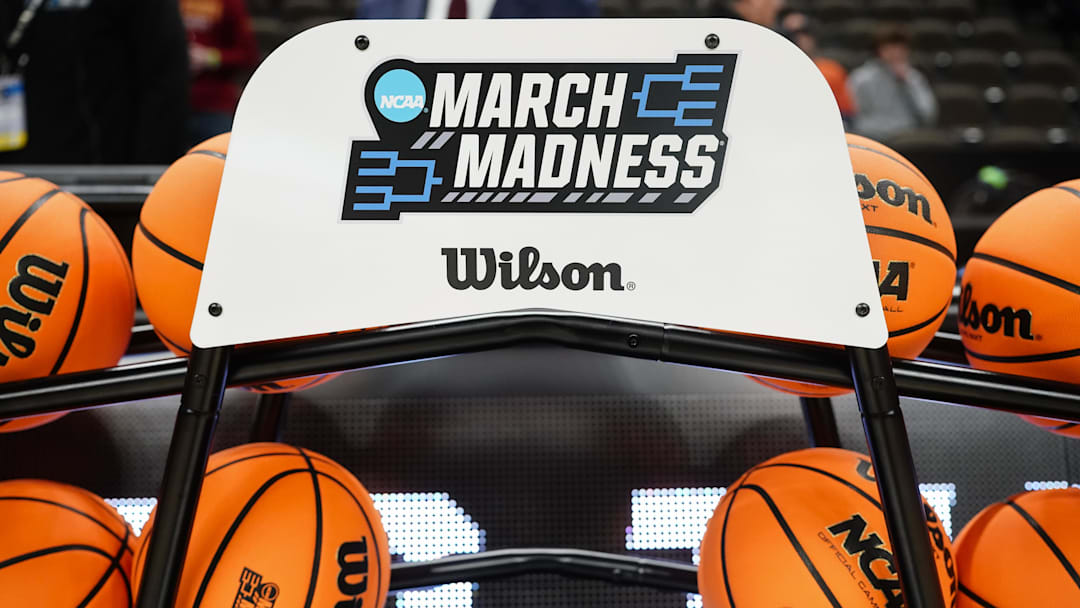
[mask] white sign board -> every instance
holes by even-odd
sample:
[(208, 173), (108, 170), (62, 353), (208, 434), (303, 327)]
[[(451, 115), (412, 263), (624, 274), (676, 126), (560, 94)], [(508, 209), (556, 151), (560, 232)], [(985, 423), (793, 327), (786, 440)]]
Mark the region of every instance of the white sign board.
[[(192, 329), (193, 343), (208, 347), (528, 308), (544, 308), (865, 347), (882, 346), (887, 334), (838, 109), (822, 76), (808, 58), (785, 39), (761, 27), (729, 20), (622, 20), (462, 21), (345, 21), (319, 26), (284, 43), (256, 71), (239, 102)], [(871, 304), (868, 317), (855, 314), (860, 303)]]

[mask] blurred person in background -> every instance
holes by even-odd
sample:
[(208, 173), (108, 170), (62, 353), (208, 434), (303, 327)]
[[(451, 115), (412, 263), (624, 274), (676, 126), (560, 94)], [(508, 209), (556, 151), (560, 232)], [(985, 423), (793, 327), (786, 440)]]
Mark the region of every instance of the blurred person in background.
[(379, 19), (506, 18), (582, 18), (599, 16), (599, 0), (359, 0), (357, 14), (358, 18)]
[(185, 151), (188, 95), (188, 61), (184, 31), (176, 0), (9, 0), (0, 4), (0, 38), (3, 50), (0, 104), (0, 164), (134, 163), (169, 163)]
[(910, 62), (910, 37), (906, 30), (898, 26), (888, 26), (875, 33), (874, 48), (875, 56), (853, 71), (848, 83), (857, 109), (853, 126), (855, 132), (873, 138), (886, 139), (895, 134), (914, 128), (932, 126), (936, 121), (938, 109), (936, 99), (926, 79)]
[(716, 17), (744, 20), (772, 29), (776, 29), (779, 15), (784, 6), (784, 0), (719, 0), (716, 6), (711, 12), (711, 16)]
[(787, 36), (812, 59), (825, 78), (836, 99), (839, 108), (846, 128), (850, 126), (850, 122), (855, 115), (855, 106), (850, 94), (847, 83), (848, 76), (847, 71), (838, 61), (820, 55), (817, 38), (813, 30), (811, 22), (804, 13), (792, 12), (785, 15), (781, 20), (780, 27), (781, 33)]
[(208, 138), (231, 130), (233, 116), (240, 93), (238, 78), (254, 67), (258, 58), (258, 50), (245, 0), (180, 0), (180, 8), (187, 31), (192, 75), (191, 90), (191, 116), (189, 122), (189, 144), (194, 145)]

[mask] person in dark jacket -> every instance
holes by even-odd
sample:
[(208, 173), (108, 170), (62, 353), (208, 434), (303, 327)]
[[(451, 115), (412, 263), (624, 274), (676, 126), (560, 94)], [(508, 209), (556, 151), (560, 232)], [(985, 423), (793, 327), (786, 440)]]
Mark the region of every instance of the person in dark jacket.
[[(188, 95), (188, 55), (186, 39), (176, 0), (44, 0), (17, 47), (5, 53), (24, 79), (26, 108), (27, 139), (25, 147), (0, 153), (0, 164), (53, 163), (169, 163), (185, 151)], [(0, 3), (0, 36), (6, 41), (25, 7), (40, 3), (35, 0)]]

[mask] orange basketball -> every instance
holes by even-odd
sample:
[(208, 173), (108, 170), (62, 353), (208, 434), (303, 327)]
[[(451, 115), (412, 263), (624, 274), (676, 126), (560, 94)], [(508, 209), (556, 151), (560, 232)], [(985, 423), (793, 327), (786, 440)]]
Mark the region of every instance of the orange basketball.
[(956, 555), (960, 584), (959, 608), (1013, 607), (1028, 606), (1080, 606), (1080, 532), (1076, 525), (1080, 518), (1080, 489), (1070, 488), (1029, 492), (1015, 495), (1003, 502), (989, 505), (967, 524), (956, 540)]
[[(888, 350), (893, 358), (913, 359), (923, 352), (942, 323), (951, 301), (956, 274), (956, 244), (952, 225), (944, 205), (933, 186), (911, 162), (884, 145), (860, 136), (848, 134), (847, 140), (888, 330)], [(753, 378), (760, 383), (782, 391), (802, 396), (825, 397), (845, 394), (850, 390), (783, 380)]]
[[(278, 443), (256, 443), (223, 450), (210, 457), (175, 606), (181, 608), (200, 606), (259, 606), (286, 608), (349, 606), (383, 606), (388, 592), (390, 560), (387, 538), (379, 515), (364, 487), (342, 466), (314, 452)], [(132, 575), (138, 582), (150, 540), (141, 543)], [(153, 517), (142, 534), (148, 539), (153, 533)]]
[[(0, 292), (0, 382), (5, 382), (113, 366), (122, 358), (130, 339), (135, 309), (133, 281), (127, 258), (118, 240), (103, 220), (82, 201), (46, 180), (0, 171), (0, 285), (4, 286)], [(31, 428), (61, 417), (61, 413), (0, 421), (0, 433)]]
[[(776, 607), (821, 608), (868, 606), (896, 606), (901, 593), (870, 459), (851, 451), (829, 448), (815, 448), (783, 454), (751, 469), (730, 486), (710, 520), (701, 546), (698, 581), (705, 607)], [(924, 502), (929, 532), (946, 606), (950, 606), (958, 590), (950, 540), (932, 508)]]
[[(227, 132), (201, 143), (171, 165), (161, 177), (144, 203), (134, 235), (132, 256), (136, 285), (140, 301), (159, 338), (175, 354), (186, 357), (193, 348), (189, 336), (206, 252), (229, 140)], [(335, 376), (317, 376), (284, 380), (248, 388), (257, 392), (277, 393), (306, 389), (325, 382)]]
[(0, 607), (42, 607), (131, 608), (133, 599), (129, 575), (131, 566), (133, 534), (129, 526), (114, 509), (98, 497), (80, 488), (42, 480), (13, 480), (0, 483), (0, 577)]
[[(961, 337), (970, 363), (976, 368), (1080, 384), (1080, 232), (1080, 180), (1073, 180), (1034, 193), (1012, 206), (993, 223), (978, 242), (963, 275), (959, 320)], [(1077, 425), (1059, 421), (1025, 418), (1059, 434), (1080, 437)]]

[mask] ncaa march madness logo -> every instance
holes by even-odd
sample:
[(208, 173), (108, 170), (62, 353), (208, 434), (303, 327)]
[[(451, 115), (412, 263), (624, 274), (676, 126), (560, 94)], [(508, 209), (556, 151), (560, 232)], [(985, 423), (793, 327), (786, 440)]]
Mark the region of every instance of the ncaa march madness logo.
[(352, 142), (342, 220), (395, 219), (405, 212), (526, 212), (691, 213), (718, 188), (727, 142), (723, 129), (736, 59), (734, 54), (679, 54), (674, 62), (644, 63), (420, 63), (399, 59), (385, 61), (374, 70), (365, 85), (365, 101), (379, 139)]

